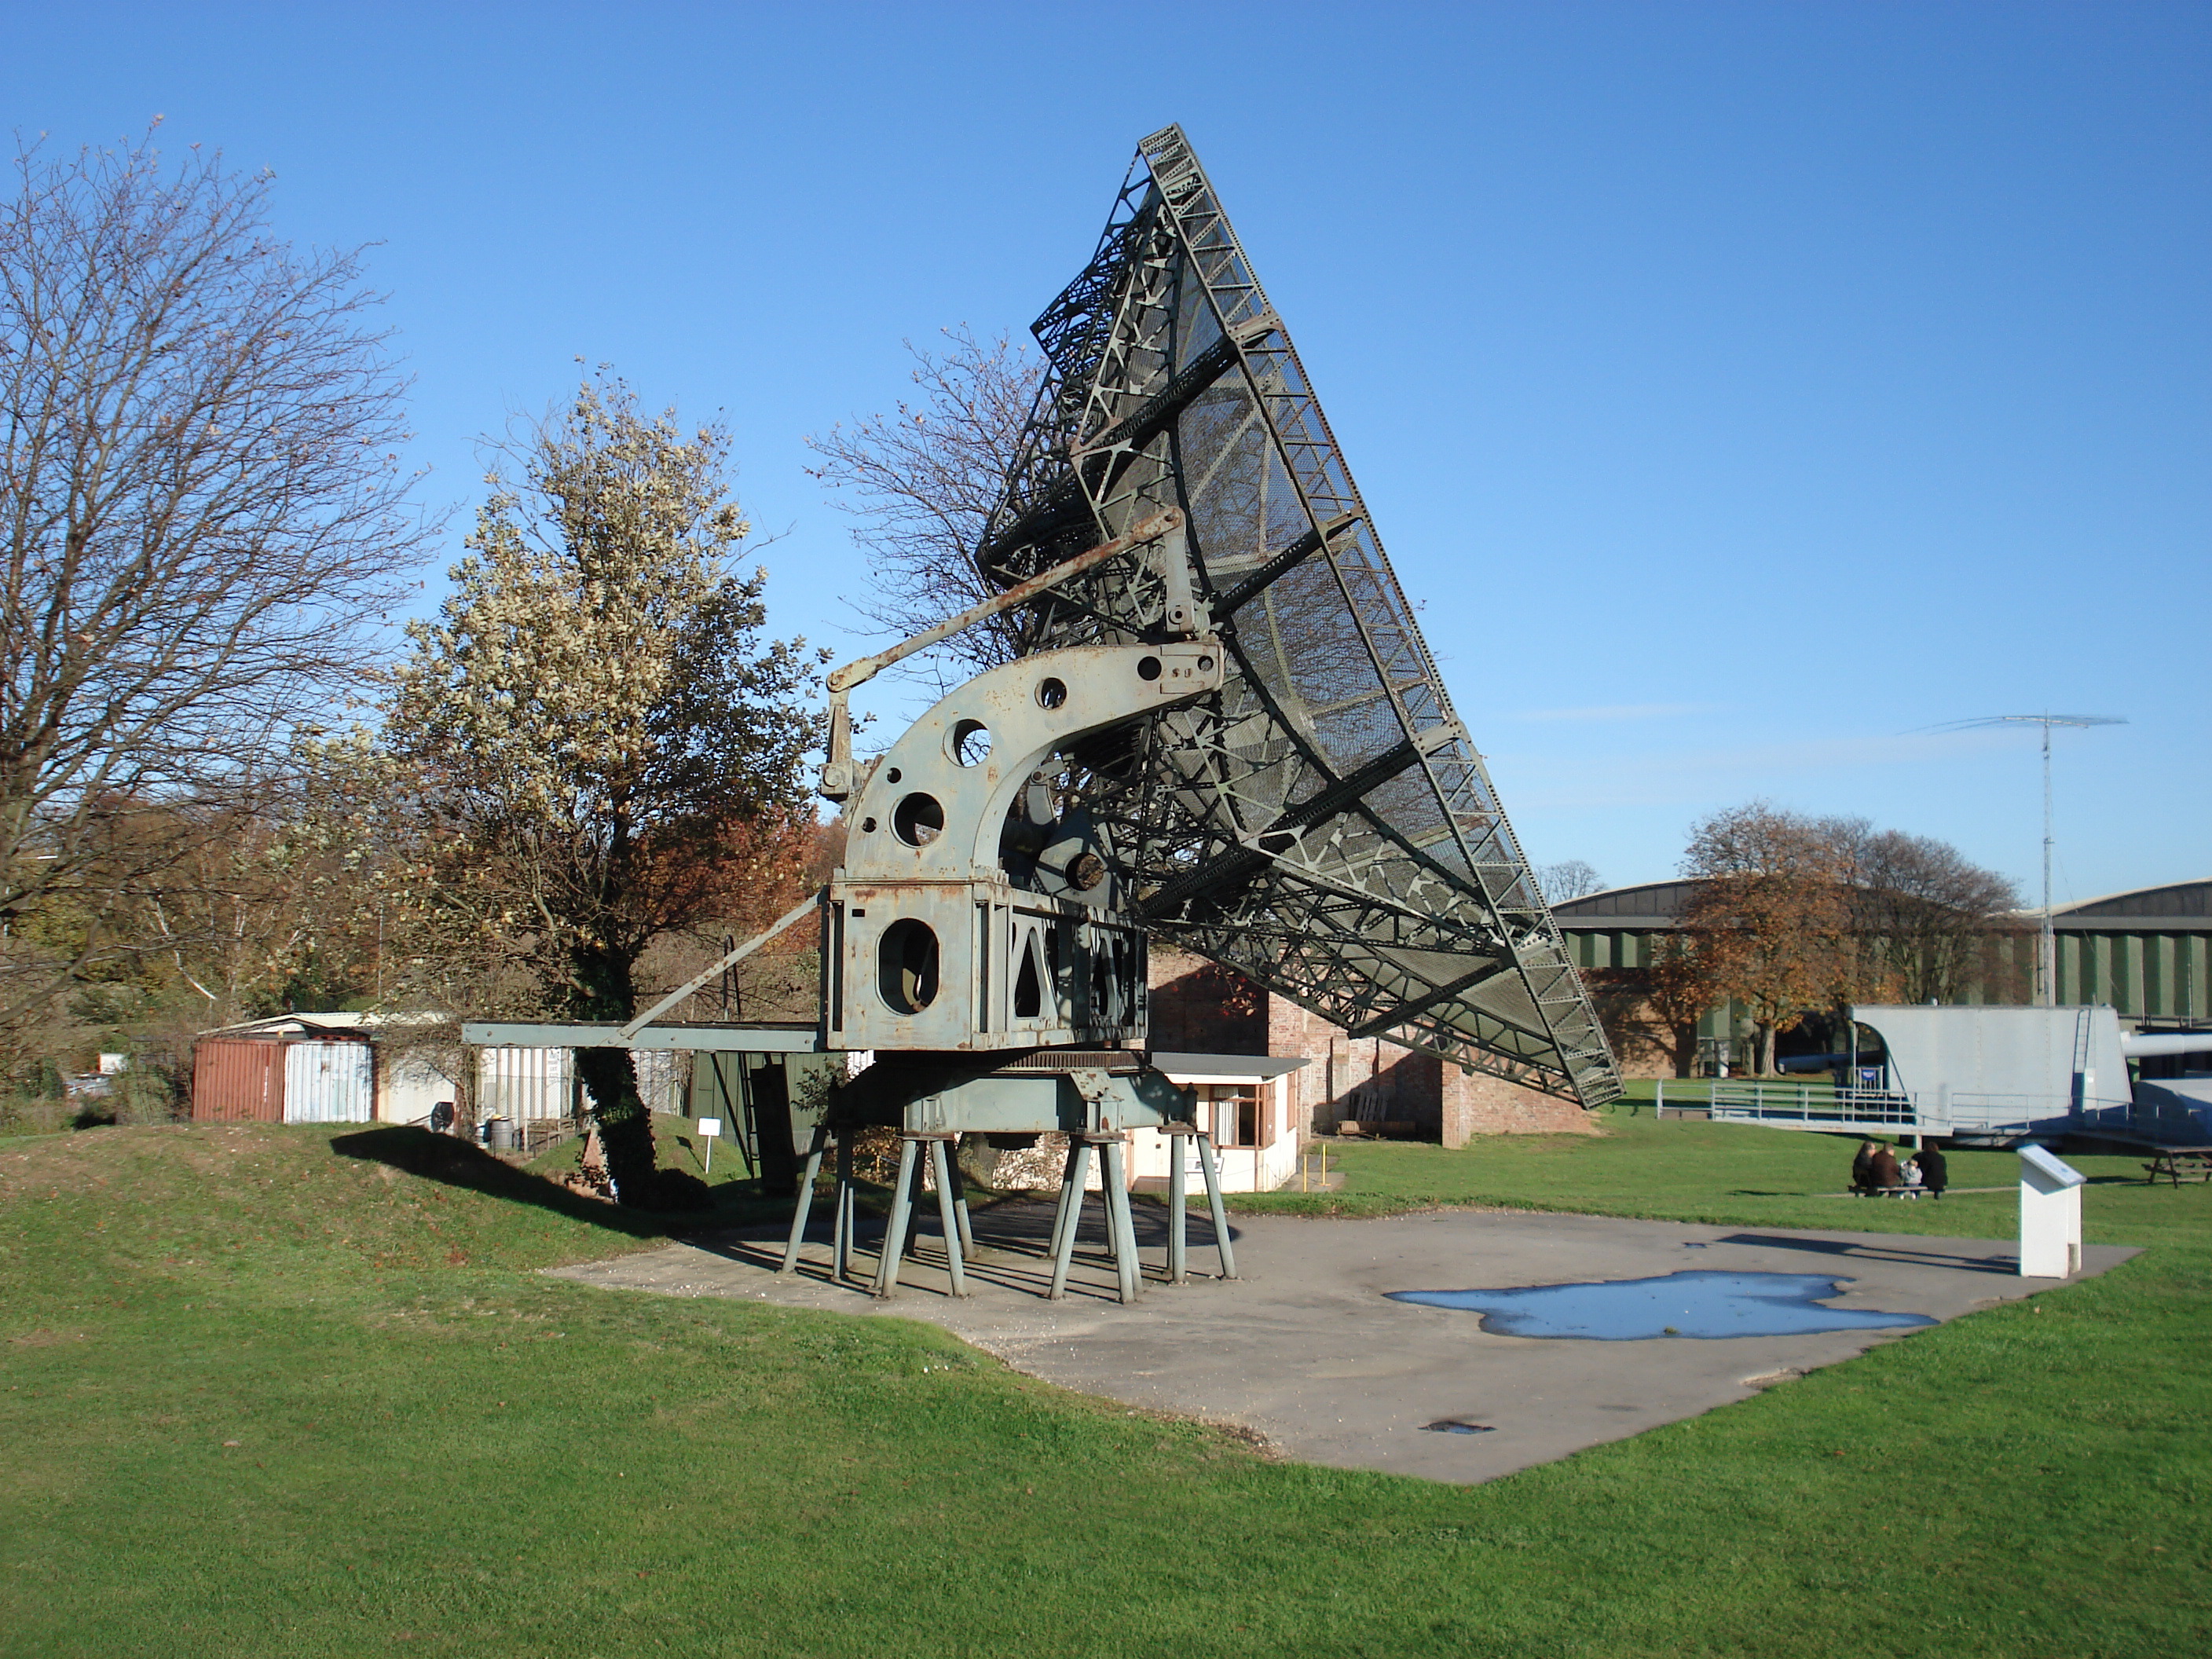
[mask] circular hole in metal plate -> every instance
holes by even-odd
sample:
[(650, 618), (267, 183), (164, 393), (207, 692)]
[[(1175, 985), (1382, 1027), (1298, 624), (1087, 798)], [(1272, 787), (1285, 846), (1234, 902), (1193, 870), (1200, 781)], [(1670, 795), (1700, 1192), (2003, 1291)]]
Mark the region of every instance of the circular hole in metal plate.
[(1155, 656), (1146, 656), (1138, 663), (1137, 671), (1140, 678), (1148, 682), (1158, 680), (1164, 672), (1161, 659)]
[(920, 848), (927, 846), (943, 832), (945, 823), (944, 809), (936, 798), (924, 792), (915, 792), (902, 798), (893, 811), (892, 829), (898, 838), (910, 847)]
[(872, 816), (863, 818), (860, 826), (863, 833), (873, 833), (877, 827), (877, 820)]
[(1067, 689), (1063, 681), (1054, 677), (1048, 677), (1039, 683), (1036, 690), (1036, 698), (1040, 706), (1048, 709), (1056, 709), (1064, 705), (1067, 698)]
[(992, 745), (991, 733), (984, 724), (969, 718), (956, 721), (948, 738), (947, 750), (949, 757), (957, 765), (971, 768), (981, 763), (989, 754)]
[(902, 781), (902, 770), (898, 768), (894, 767), (888, 769), (885, 775), (886, 781), (890, 783), (896, 783)]
[(937, 994), (939, 949), (937, 935), (924, 921), (910, 917), (898, 920), (884, 931), (878, 942), (878, 989), (884, 1004), (895, 1013), (911, 1016), (927, 1007)]

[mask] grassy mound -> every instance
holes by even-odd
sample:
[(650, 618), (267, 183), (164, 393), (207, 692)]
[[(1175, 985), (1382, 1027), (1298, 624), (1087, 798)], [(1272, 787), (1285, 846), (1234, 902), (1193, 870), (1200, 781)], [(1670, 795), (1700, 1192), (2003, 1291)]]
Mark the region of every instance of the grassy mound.
[[(211, 1126), (0, 1141), (0, 1416), (9, 1457), (0, 1493), (0, 1650), (27, 1654), (2111, 1654), (2200, 1651), (2207, 1644), (2209, 1189), (2093, 1188), (2092, 1232), (2154, 1248), (2105, 1279), (1975, 1316), (1721, 1411), (1474, 1490), (1269, 1462), (1221, 1433), (1151, 1419), (1017, 1376), (926, 1326), (735, 1304), (625, 1295), (542, 1278), (532, 1268), (650, 1244), (658, 1224), (568, 1195), (453, 1143), (403, 1131)], [(1621, 1200), (1586, 1150), (1511, 1144), (1456, 1152), (1375, 1147), (1358, 1154), (1349, 1199), (1522, 1201), (1603, 1211)], [(1643, 1164), (1656, 1202), (1703, 1205), (1710, 1219), (1769, 1225), (1803, 1147), (1771, 1132), (1667, 1125), (1717, 1138), (1703, 1153), (1655, 1139)], [(1784, 1195), (1838, 1225), (1900, 1227), (1915, 1210)]]

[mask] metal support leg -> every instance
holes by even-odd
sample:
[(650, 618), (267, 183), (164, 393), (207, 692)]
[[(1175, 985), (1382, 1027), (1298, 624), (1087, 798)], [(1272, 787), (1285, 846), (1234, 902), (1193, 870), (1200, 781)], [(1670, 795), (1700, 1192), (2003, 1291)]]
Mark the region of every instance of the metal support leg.
[(964, 1178), (958, 1162), (958, 1144), (956, 1139), (947, 1150), (951, 1190), (953, 1195), (961, 1249), (971, 1260), (975, 1252), (971, 1218), (965, 1189)]
[(1102, 1193), (1106, 1205), (1121, 1301), (1125, 1304), (1135, 1303), (1141, 1291), (1141, 1265), (1137, 1251), (1133, 1218), (1126, 1185), (1123, 1142), (1119, 1137), (1107, 1141), (1103, 1146)]
[(1079, 1200), (1071, 1202), (1070, 1193), (1076, 1182), (1077, 1143), (1071, 1139), (1063, 1162), (1063, 1174), (1055, 1208), (1054, 1225), (1046, 1253), (1047, 1261), (1056, 1261), (1060, 1256), (1062, 1235), (1079, 1203)]
[(1215, 1233), (1222, 1278), (1233, 1280), (1237, 1278), (1229, 1226), (1220, 1188), (1216, 1154), (1211, 1136), (1201, 1131), (1196, 1138), (1200, 1161), (1208, 1195), (1212, 1222)]
[(1053, 1273), (1048, 1299), (1064, 1299), (1065, 1289), (1079, 1225), (1091, 1149), (1079, 1139), (1072, 1146), (1067, 1185), (1064, 1190), (1061, 1223), (1055, 1239)]
[(855, 1194), (853, 1181), (853, 1162), (849, 1133), (837, 1136), (833, 1249), (833, 1281), (842, 1285), (850, 1278), (856, 1216)]
[(1168, 1262), (1168, 1281), (1176, 1285), (1188, 1283), (1187, 1188), (1186, 1152), (1187, 1134), (1170, 1133), (1165, 1136), (1170, 1149)]
[(962, 1231), (958, 1224), (945, 1140), (933, 1138), (928, 1144), (931, 1169), (936, 1185), (951, 1294), (957, 1299), (968, 1296), (963, 1273)]
[(815, 1182), (819, 1173), (828, 1128), (826, 1120), (816, 1126), (800, 1179), (793, 1223), (780, 1273), (787, 1275), (796, 1271), (810, 1215)]
[(909, 1211), (909, 1225), (901, 1253), (902, 1261), (909, 1255), (919, 1261), (921, 1249), (918, 1231), (913, 1224), (912, 1217), (917, 1216), (925, 1201), (926, 1180), (928, 1161), (925, 1152), (918, 1150), (915, 1156), (908, 1194)]
[(901, 1159), (890, 1220), (881, 1249), (873, 1293), (878, 1299), (889, 1300), (894, 1293), (901, 1260), (904, 1253), (913, 1210), (912, 1195), (917, 1172), (919, 1144), (911, 1139), (902, 1140)]

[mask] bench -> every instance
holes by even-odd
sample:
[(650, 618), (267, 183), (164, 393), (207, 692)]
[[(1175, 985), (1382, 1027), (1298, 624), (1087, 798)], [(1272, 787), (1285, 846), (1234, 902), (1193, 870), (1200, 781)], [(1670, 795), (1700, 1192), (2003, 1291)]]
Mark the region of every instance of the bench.
[(2159, 1149), (2151, 1162), (2144, 1164), (2147, 1184), (2153, 1184), (2163, 1176), (2177, 1188), (2185, 1178), (2202, 1182), (2212, 1182), (2212, 1149)]

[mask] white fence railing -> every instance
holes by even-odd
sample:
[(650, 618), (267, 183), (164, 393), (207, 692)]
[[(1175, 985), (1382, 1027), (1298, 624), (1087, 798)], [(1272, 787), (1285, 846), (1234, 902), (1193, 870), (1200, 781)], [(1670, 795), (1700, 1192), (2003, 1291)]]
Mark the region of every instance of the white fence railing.
[(1716, 1120), (1822, 1129), (1885, 1128), (1923, 1134), (2015, 1139), (2064, 1127), (2124, 1129), (2131, 1126), (2132, 1109), (2124, 1103), (2092, 1102), (2084, 1106), (2070, 1097), (1996, 1094), (1832, 1087), (1803, 1083), (1716, 1080), (1709, 1084), (1677, 1082), (1671, 1094), (1664, 1080), (1655, 1090), (1655, 1115), (1663, 1117), (1668, 1110), (1699, 1112)]

